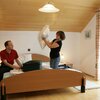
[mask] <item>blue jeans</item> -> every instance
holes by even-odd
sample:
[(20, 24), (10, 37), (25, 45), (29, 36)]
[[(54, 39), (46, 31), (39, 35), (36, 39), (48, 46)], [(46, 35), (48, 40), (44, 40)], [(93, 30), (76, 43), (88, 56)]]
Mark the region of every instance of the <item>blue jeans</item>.
[(56, 58), (50, 59), (50, 67), (54, 69), (57, 69), (60, 61), (60, 57), (58, 57)]

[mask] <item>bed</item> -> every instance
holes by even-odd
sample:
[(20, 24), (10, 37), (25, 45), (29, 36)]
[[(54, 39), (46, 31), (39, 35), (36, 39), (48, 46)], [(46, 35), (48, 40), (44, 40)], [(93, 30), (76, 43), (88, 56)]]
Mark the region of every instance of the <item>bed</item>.
[[(5, 93), (8, 94), (19, 93), (26, 92), (37, 91), (53, 89), (57, 89), (64, 88), (68, 87), (81, 86), (81, 92), (85, 92), (85, 77), (83, 73), (79, 71), (72, 69), (46, 69), (44, 70), (35, 70), (27, 72), (21, 73), (23, 74), (18, 74), (2, 80), (0, 84), (1, 85), (2, 93), (5, 94)], [(39, 54), (32, 54), (32, 59), (35, 60), (41, 60), (43, 62), (48, 62), (49, 60), (50, 59), (46, 56)]]

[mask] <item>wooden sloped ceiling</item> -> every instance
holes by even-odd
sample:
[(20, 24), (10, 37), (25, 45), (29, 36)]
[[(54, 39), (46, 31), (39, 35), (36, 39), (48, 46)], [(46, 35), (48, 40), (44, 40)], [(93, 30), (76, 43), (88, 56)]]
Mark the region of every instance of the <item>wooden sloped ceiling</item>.
[(82, 31), (82, 30), (87, 24), (95, 14), (97, 9), (99, 9), (100, 7), (100, 0), (50, 0), (56, 7), (60, 9), (60, 12), (56, 13), (49, 13), (51, 14), (43, 13), (42, 13), (37, 10), (45, 4), (48, 3), (49, 0), (0, 0), (0, 30), (7, 30), (24, 31), (37, 31), (41, 30), (42, 27), (47, 24), (50, 25), (50, 29), (53, 31), (62, 30), (68, 32), (78, 32)]

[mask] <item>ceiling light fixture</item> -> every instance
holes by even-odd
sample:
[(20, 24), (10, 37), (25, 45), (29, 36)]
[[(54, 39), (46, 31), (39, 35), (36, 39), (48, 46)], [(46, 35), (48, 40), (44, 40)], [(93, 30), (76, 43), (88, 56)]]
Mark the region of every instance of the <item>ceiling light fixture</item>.
[(39, 10), (40, 12), (51, 13), (59, 12), (60, 10), (53, 5), (54, 4), (48, 3), (47, 4), (40, 8)]

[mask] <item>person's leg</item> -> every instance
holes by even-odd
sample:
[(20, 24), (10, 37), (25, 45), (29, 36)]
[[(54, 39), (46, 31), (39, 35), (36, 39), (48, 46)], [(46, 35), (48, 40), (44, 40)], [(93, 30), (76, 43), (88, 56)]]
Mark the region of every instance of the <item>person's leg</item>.
[(50, 67), (53, 68), (54, 66), (54, 60), (52, 59), (50, 59)]
[(60, 57), (56, 57), (58, 58), (51, 59), (50, 62), (50, 67), (54, 69), (57, 69), (60, 61)]
[(60, 57), (58, 57), (54, 59), (54, 69), (58, 69), (58, 66), (60, 61)]
[(8, 72), (13, 68), (11, 68), (7, 66), (1, 66), (0, 69), (0, 82), (3, 78), (3, 74), (6, 72)]
[[(3, 73), (0, 73), (0, 82), (3, 78)], [(1, 70), (1, 69), (0, 68), (0, 70)]]

